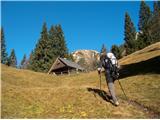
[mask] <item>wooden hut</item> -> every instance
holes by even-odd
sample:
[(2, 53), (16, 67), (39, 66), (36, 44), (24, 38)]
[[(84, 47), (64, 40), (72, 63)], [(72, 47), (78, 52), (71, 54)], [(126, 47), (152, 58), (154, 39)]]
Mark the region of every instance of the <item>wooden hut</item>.
[(75, 72), (84, 71), (84, 68), (83, 68), (79, 65), (76, 63), (63, 58), (58, 57), (53, 64), (48, 72), (48, 74), (70, 74), (71, 72)]

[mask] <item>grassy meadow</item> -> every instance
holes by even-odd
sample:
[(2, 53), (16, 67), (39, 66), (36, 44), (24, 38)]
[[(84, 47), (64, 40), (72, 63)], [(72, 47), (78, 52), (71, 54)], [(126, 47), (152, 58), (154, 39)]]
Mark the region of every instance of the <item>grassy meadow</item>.
[[(109, 94), (104, 76), (102, 76), (102, 90), (99, 89), (99, 77), (96, 71), (85, 73), (58, 76), (35, 72), (27, 70), (22, 70), (9, 67), (2, 65), (1, 66), (1, 118), (83, 118), (136, 118), (160, 118), (160, 106), (160, 73), (153, 71), (147, 71), (142, 74), (129, 74), (119, 79), (130, 101), (126, 100), (120, 87), (118, 81), (115, 81), (115, 86), (118, 99), (120, 103), (120, 106), (116, 107), (110, 102), (107, 96)], [(141, 58), (142, 61), (146, 61), (155, 57), (160, 56), (160, 52), (159, 49), (153, 49), (159, 47), (160, 49), (160, 42), (151, 48), (146, 48), (139, 53), (134, 54), (129, 56), (125, 58), (125, 62), (123, 62), (124, 57), (120, 61), (121, 65), (136, 63), (139, 63)], [(149, 51), (147, 50), (152, 49)], [(152, 65), (152, 63), (149, 64)]]

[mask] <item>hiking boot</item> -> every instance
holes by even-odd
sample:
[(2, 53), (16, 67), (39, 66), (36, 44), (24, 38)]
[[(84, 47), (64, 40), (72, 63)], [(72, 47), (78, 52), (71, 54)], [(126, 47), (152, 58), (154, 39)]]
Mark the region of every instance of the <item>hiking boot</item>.
[(115, 104), (115, 106), (119, 106), (119, 102), (117, 101), (113, 104)]

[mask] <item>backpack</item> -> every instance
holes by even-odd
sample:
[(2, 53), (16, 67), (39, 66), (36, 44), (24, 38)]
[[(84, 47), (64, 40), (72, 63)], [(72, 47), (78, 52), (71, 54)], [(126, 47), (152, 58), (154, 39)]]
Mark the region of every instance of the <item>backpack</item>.
[(113, 77), (114, 80), (118, 79), (119, 75), (118, 62), (116, 58), (115, 57), (111, 58), (110, 59), (107, 55), (104, 60), (104, 68), (109, 69), (110, 72), (112, 77)]

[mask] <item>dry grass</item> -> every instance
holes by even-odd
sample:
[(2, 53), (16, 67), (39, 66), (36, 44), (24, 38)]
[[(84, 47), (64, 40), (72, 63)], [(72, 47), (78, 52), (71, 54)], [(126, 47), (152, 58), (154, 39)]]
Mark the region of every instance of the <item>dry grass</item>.
[[(54, 76), (41, 73), (38, 73), (26, 70), (20, 70), (9, 67), (2, 65), (2, 78), (1, 82), (2, 86), (1, 109), (1, 117), (4, 118), (152, 118), (156, 118), (148, 112), (141, 107), (132, 104), (128, 104), (123, 94), (117, 81), (115, 82), (116, 92), (120, 102), (120, 106), (118, 107), (113, 106), (110, 102), (103, 100), (101, 96), (95, 92), (88, 90), (91, 89), (99, 89), (99, 77), (97, 74), (97, 72), (83, 73), (71, 75)], [(160, 98), (159, 94), (160, 92), (160, 74), (153, 74), (138, 75), (125, 77), (120, 80), (123, 86), (128, 97), (132, 100), (155, 112), (155, 113), (160, 114), (159, 102)], [(147, 59), (159, 55), (159, 50), (149, 52), (147, 47), (146, 49), (142, 50), (143, 54), (138, 53), (134, 53), (137, 57), (134, 55), (126, 56), (127, 60), (123, 62), (125, 60), (119, 60), (124, 64), (129, 64), (132, 59), (129, 57), (134, 56), (134, 60), (137, 62), (135, 59), (138, 58), (142, 60), (148, 56)], [(102, 89), (108, 93), (104, 76), (102, 78)], [(159, 47), (159, 43), (155, 45)], [(153, 56), (153, 52), (155, 53)]]
[[(121, 104), (119, 107), (115, 107), (109, 102), (104, 101), (99, 95), (93, 92), (89, 92), (86, 88), (99, 88), (99, 80), (98, 76), (96, 72), (86, 73), (82, 73), (77, 75), (65, 76), (53, 76), (40, 73), (37, 73), (25, 70), (19, 70), (2, 65), (2, 118), (148, 118), (149, 116), (142, 110), (138, 110), (140, 109), (130, 104), (129, 106), (126, 100), (125, 100), (117, 81), (116, 86), (117, 95)], [(127, 92), (127, 95), (132, 99), (138, 100), (138, 102), (143, 103), (156, 110), (160, 111), (157, 105), (155, 104), (159, 104), (158, 88), (160, 88), (159, 81), (160, 75), (147, 75), (143, 76), (137, 76), (136, 79), (128, 78), (122, 80), (122, 83)], [(103, 75), (102, 88), (103, 90), (107, 91), (106, 84)], [(142, 86), (142, 91), (135, 86)], [(153, 93), (157, 93), (156, 97)], [(153, 78), (157, 79), (153, 81)], [(148, 96), (152, 95), (152, 97)], [(151, 86), (147, 85), (150, 84)]]
[(156, 43), (151, 45), (147, 47), (132, 54), (124, 57), (121, 59), (119, 61), (121, 65), (135, 63), (142, 61), (145, 61), (156, 56), (160, 56), (160, 42), (158, 42)]

